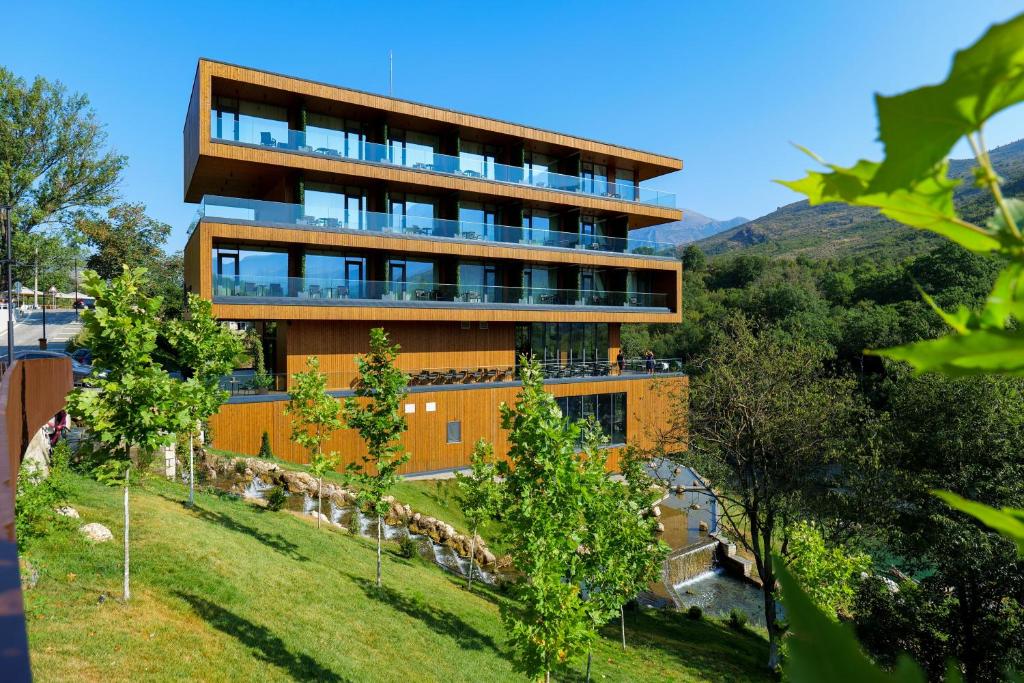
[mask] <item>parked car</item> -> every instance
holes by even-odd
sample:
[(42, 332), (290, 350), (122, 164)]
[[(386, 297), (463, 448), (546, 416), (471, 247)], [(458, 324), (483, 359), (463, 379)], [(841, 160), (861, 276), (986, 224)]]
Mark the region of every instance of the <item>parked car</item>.
[(56, 358), (69, 358), (71, 362), (73, 376), (73, 380), (76, 385), (82, 384), (84, 380), (92, 374), (93, 370), (92, 366), (81, 363), (77, 361), (72, 357), (65, 353), (53, 351), (33, 350), (15, 353), (15, 360), (26, 360)]
[(73, 303), (73, 308), (77, 310), (84, 309), (95, 309), (95, 299), (86, 299), (78, 298)]
[(74, 350), (70, 355), (73, 360), (83, 365), (92, 365), (92, 354), (90, 349), (85, 347)]

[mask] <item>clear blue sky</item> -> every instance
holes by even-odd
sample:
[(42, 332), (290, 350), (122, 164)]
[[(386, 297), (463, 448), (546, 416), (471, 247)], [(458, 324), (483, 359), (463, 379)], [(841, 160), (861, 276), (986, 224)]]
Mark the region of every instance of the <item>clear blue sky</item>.
[[(193, 209), (182, 201), (182, 126), (197, 59), (202, 56), (386, 94), (388, 48), (394, 51), (396, 96), (670, 154), (684, 159), (685, 171), (652, 182), (652, 186), (677, 192), (679, 205), (718, 218), (759, 216), (798, 198), (770, 179), (798, 177), (809, 163), (787, 143), (797, 141), (838, 162), (851, 162), (859, 156), (877, 156), (872, 92), (892, 93), (943, 78), (953, 50), (971, 44), (991, 22), (1005, 20), (1021, 9), (1019, 3), (998, 1), (876, 0), (853, 2), (569, 2), (456, 3), (452, 2), (174, 2), (9, 2), (2, 15), (0, 62), (27, 79), (40, 74), (89, 95), (112, 145), (131, 160), (121, 192), (127, 200), (146, 202), (152, 215), (175, 226), (170, 247), (180, 249)], [(1018, 109), (995, 121), (986, 138), (993, 147), (1024, 137), (1024, 113)]]

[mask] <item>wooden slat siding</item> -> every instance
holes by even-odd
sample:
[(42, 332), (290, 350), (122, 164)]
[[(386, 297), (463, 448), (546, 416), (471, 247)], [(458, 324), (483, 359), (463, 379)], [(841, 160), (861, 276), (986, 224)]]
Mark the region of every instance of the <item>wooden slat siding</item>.
[(5, 645), (0, 650), (0, 670), (5, 681), (31, 681), (31, 676), (15, 535), (14, 509), (18, 474), (23, 456), (30, 439), (64, 406), (67, 394), (73, 386), (70, 358), (16, 361), (4, 372), (0, 385), (0, 446), (6, 451), (0, 454), (0, 524), (4, 529), (0, 545), (0, 640)]
[(476, 369), (482, 367), (514, 367), (514, 325), (510, 323), (497, 323), (481, 330), (479, 324), (471, 324), (469, 329), (462, 329), (461, 324), (440, 322), (435, 324), (409, 323), (296, 321), (288, 324), (287, 339), (287, 367), (281, 370), (290, 374), (305, 370), (307, 355), (318, 355), (323, 373), (340, 373), (345, 377), (353, 376), (356, 368), (355, 357), (368, 352), (370, 331), (374, 327), (384, 327), (388, 332), (392, 342), (401, 346), (398, 366), (409, 373), (428, 368)]
[[(499, 404), (503, 402), (513, 404), (520, 390), (519, 386), (416, 393), (408, 396), (405, 402), (414, 404), (416, 413), (406, 415), (409, 428), (402, 440), (403, 447), (413, 456), (401, 471), (407, 474), (467, 466), (476, 439), (485, 438), (494, 444), (496, 453), (504, 458), (508, 448), (506, 433), (500, 426)], [(289, 441), (290, 421), (283, 413), (285, 401), (269, 401), (257, 403), (228, 403), (211, 419), (212, 447), (249, 455), (258, 454), (263, 432), (267, 431), (275, 456), (301, 464), (306, 461), (306, 453)], [(547, 390), (556, 396), (627, 392), (627, 436), (630, 442), (644, 448), (651, 446), (652, 435), (667, 427), (667, 418), (674, 393), (686, 384), (687, 377), (658, 378), (548, 385)], [(344, 429), (335, 434), (325, 448), (339, 452), (342, 458), (339, 469), (365, 455), (365, 447), (354, 430)], [(447, 423), (451, 420), (462, 420), (462, 443), (446, 444)], [(426, 403), (436, 403), (436, 412), (426, 412)]]
[(230, 168), (242, 163), (256, 164), (267, 167), (269, 172), (283, 168), (314, 172), (332, 176), (337, 184), (350, 184), (370, 180), (428, 187), (440, 190), (480, 194), (499, 199), (544, 203), (568, 209), (580, 208), (630, 216), (630, 226), (639, 227), (682, 219), (682, 210), (620, 199), (604, 198), (593, 195), (540, 188), (522, 184), (506, 183), (413, 169), (397, 165), (349, 160), (342, 157), (331, 157), (216, 141), (200, 133), (201, 143), (200, 169), (186, 190), (185, 201), (199, 202), (204, 194), (215, 194), (219, 184), (208, 186), (199, 182), (204, 177), (227, 177)]
[(684, 167), (681, 160), (667, 156), (475, 115), (302, 79), (200, 58), (198, 69), (203, 88), (209, 88), (213, 77), (338, 102), (342, 102), (425, 120), (429, 122), (439, 122), (463, 129), (472, 129), (554, 145), (570, 150), (584, 151), (618, 160), (635, 162), (644, 172), (642, 177), (647, 178), (680, 170)]
[(625, 268), (681, 273), (681, 263), (675, 259), (657, 259), (625, 254), (608, 253), (584, 249), (553, 250), (522, 245), (508, 245), (483, 241), (467, 242), (420, 238), (409, 236), (368, 232), (333, 232), (326, 230), (308, 230), (223, 223), (205, 219), (201, 224), (211, 238), (220, 242), (245, 243), (256, 245), (304, 245), (312, 247), (367, 249), (480, 259), (505, 259), (536, 263), (570, 264), (594, 267)]
[[(200, 153), (200, 108), (200, 86), (199, 69), (197, 65), (196, 77), (191, 93), (183, 130), (184, 188), (186, 192), (191, 183)], [(206, 130), (209, 130), (209, 123), (207, 122)]]

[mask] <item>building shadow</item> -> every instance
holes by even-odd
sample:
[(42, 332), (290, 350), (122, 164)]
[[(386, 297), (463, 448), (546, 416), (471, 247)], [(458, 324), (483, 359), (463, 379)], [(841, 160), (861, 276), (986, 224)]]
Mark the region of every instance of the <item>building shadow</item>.
[(229, 530), (247, 535), (273, 550), (296, 561), (309, 561), (308, 557), (299, 552), (298, 545), (290, 541), (281, 534), (264, 532), (254, 527), (245, 524), (225, 514), (204, 509), (197, 506), (185, 509), (196, 516), (201, 520), (217, 524)]
[(498, 653), (498, 647), (490, 636), (482, 633), (458, 616), (425, 601), (408, 597), (387, 586), (378, 588), (374, 581), (347, 574), (350, 579), (362, 590), (368, 599), (376, 601), (405, 614), (421, 622), (436, 633), (453, 639), (462, 649), (475, 650), (491, 649)]
[(265, 627), (254, 623), (210, 601), (195, 595), (175, 590), (176, 595), (189, 604), (197, 615), (218, 630), (231, 636), (251, 650), (253, 657), (282, 669), (293, 679), (303, 681), (325, 681), (337, 683), (343, 683), (350, 681), (322, 665), (308, 655), (291, 651), (282, 639), (275, 635)]

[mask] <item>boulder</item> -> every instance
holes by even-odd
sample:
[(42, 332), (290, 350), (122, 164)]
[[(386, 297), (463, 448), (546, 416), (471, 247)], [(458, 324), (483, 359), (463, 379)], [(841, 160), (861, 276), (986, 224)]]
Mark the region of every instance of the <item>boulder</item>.
[(477, 561), (483, 566), (490, 566), (496, 563), (496, 556), (491, 551), (486, 548), (482, 548), (478, 554)]
[(656, 518), (660, 518), (662, 514), (662, 511), (660, 505), (656, 505), (652, 507), (652, 515)]
[(80, 515), (77, 510), (72, 507), (68, 506), (62, 506), (55, 509), (58, 515), (66, 517), (75, 519), (79, 519)]
[(104, 542), (113, 540), (113, 535), (108, 528), (101, 524), (93, 522), (80, 527), (80, 532), (84, 534), (89, 540), (96, 542)]
[(319, 518), (322, 523), (332, 524), (329, 516), (315, 510), (311, 510), (307, 514), (315, 519)]
[(656, 526), (656, 531), (659, 533), (663, 533), (665, 530), (665, 526), (662, 522), (658, 522)]

